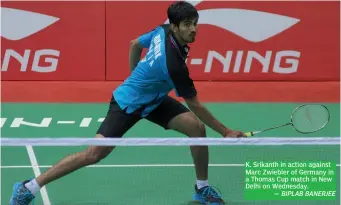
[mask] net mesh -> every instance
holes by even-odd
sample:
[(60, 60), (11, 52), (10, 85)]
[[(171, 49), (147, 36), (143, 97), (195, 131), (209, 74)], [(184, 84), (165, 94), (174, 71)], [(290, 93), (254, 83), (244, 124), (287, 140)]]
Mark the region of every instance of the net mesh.
[[(194, 192), (194, 185), (196, 178), (189, 145), (209, 145), (210, 156), (209, 173), (209, 183), (219, 188), (224, 198), (228, 204), (251, 204), (255, 205), (274, 204), (270, 201), (245, 201), (244, 196), (244, 163), (249, 160), (262, 160), (266, 161), (291, 160), (297, 161), (318, 160), (336, 161), (339, 169), (340, 153), (340, 138), (336, 137), (302, 138), (297, 137), (283, 138), (241, 138), (237, 139), (209, 138), (133, 138), (111, 139), (81, 138), (1, 138), (2, 160), (1, 164), (2, 178), (2, 203), (6, 204), (12, 191), (12, 186), (16, 181), (28, 179), (37, 176), (51, 167), (62, 158), (76, 152), (83, 151), (90, 145), (106, 146), (113, 145), (117, 146), (109, 156), (96, 164), (85, 167), (46, 186), (35, 200), (35, 204), (48, 205), (52, 204), (79, 205), (113, 205), (117, 204), (134, 205), (138, 204), (149, 205), (185, 205), (194, 204), (191, 199)], [(312, 201), (291, 201), (277, 203), (284, 205), (298, 204), (309, 205)], [(314, 204), (328, 205), (335, 204), (335, 201), (314, 201)]]

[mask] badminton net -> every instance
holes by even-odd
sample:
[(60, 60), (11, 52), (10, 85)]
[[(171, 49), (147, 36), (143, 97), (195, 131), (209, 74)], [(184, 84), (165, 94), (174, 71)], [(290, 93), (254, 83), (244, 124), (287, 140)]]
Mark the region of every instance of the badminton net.
[[(307, 161), (316, 160), (337, 162), (339, 169), (340, 153), (340, 138), (334, 137), (304, 138), (300, 137), (282, 138), (278, 137), (262, 138), (240, 138), (236, 139), (226, 138), (133, 138), (107, 139), (63, 137), (65, 138), (1, 138), (1, 166), (2, 176), (8, 176), (2, 178), (2, 186), (3, 192), (1, 202), (7, 203), (12, 191), (13, 184), (17, 181), (33, 178), (45, 171), (64, 157), (76, 152), (83, 151), (90, 145), (105, 146), (117, 146), (110, 155), (96, 164), (87, 166), (46, 186), (35, 199), (35, 204), (48, 205), (52, 204), (79, 205), (89, 204), (96, 205), (112, 205), (117, 204), (134, 205), (138, 204), (149, 205), (185, 205), (192, 204), (191, 199), (194, 192), (194, 186), (196, 179), (194, 167), (189, 146), (196, 145), (208, 145), (210, 154), (209, 171), (209, 183), (219, 189), (224, 199), (230, 204), (248, 203), (244, 198), (244, 167), (246, 161), (253, 160), (276, 161), (282, 160), (301, 161)], [(290, 200), (287, 204), (305, 204), (306, 202)], [(329, 205), (329, 201), (314, 201), (314, 204)], [(256, 205), (271, 204), (263, 201), (252, 203)], [(307, 205), (312, 202), (307, 201)]]

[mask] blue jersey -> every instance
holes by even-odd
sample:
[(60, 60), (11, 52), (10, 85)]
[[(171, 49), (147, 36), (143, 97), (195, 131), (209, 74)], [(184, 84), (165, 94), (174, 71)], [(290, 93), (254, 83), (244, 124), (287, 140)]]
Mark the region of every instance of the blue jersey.
[(139, 44), (148, 49), (146, 54), (130, 75), (113, 93), (115, 99), (121, 109), (128, 113), (132, 113), (137, 110), (141, 111), (141, 116), (145, 117), (158, 106), (169, 93), (174, 89), (178, 97), (189, 98), (193, 97), (197, 93), (185, 62), (189, 49), (188, 45), (181, 46), (169, 30), (169, 25), (162, 25), (143, 35), (138, 38)]

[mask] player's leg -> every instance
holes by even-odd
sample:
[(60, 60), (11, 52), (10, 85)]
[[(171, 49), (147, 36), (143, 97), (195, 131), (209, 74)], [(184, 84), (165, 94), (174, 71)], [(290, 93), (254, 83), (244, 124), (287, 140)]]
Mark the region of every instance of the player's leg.
[[(160, 105), (160, 106), (153, 111), (146, 119), (161, 126), (166, 129), (172, 129), (184, 134), (189, 137), (206, 137), (206, 133), (205, 126), (201, 121), (197, 119), (195, 115), (183, 105), (179, 102), (171, 97), (167, 97)], [(190, 146), (191, 152), (195, 166), (196, 174), (198, 180), (207, 180), (208, 176), (208, 150), (207, 146)]]
[[(175, 130), (189, 137), (206, 137), (206, 132), (205, 125), (189, 110), (182, 104), (176, 100), (168, 96), (146, 119), (161, 126), (166, 129), (170, 129)], [(190, 148), (195, 168), (197, 180), (196, 187), (195, 185), (196, 193), (193, 200), (203, 203), (209, 203), (213, 205), (218, 205), (224, 203), (220, 196), (213, 188), (209, 186), (208, 181), (208, 171), (209, 155), (208, 146), (191, 146)]]
[[(81, 168), (86, 166), (98, 163), (99, 161), (103, 159), (111, 153), (114, 148), (113, 146), (108, 147), (100, 146), (90, 146), (85, 150), (80, 152), (74, 153), (62, 159), (53, 166), (36, 178), (36, 181), (40, 187), (44, 186), (47, 184)], [(103, 138), (104, 136), (100, 134), (96, 134), (96, 138)]]
[[(89, 146), (86, 150), (76, 153), (74, 153), (66, 157), (61, 160), (56, 164), (43, 173), (35, 179), (28, 181), (20, 182), (15, 185), (13, 194), (9, 205), (27, 205), (33, 200), (34, 196), (40, 189), (42, 187), (53, 181), (58, 179), (85, 166), (97, 163), (103, 159), (111, 153), (115, 146)], [(125, 132), (131, 128), (134, 124), (140, 120), (139, 116), (125, 114), (118, 106), (116, 102), (113, 99), (110, 104), (110, 107), (106, 117), (99, 128), (96, 136), (97, 138), (110, 137), (119, 137), (123, 136)]]
[[(179, 114), (169, 121), (168, 128), (169, 129), (175, 130), (189, 137), (206, 137), (206, 133), (205, 126), (202, 122), (197, 119), (195, 115), (191, 112), (187, 112)], [(196, 175), (198, 182), (199, 186), (207, 186), (208, 174), (209, 152), (207, 146), (190, 146), (191, 153), (195, 167)]]

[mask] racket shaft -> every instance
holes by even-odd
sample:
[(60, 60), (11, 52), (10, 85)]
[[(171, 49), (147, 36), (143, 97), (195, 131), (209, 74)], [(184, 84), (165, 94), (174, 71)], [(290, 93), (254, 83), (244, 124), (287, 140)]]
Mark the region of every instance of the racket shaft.
[(285, 124), (273, 127), (258, 131), (248, 132), (244, 134), (247, 136), (253, 136), (253, 135), (261, 133), (267, 131), (282, 127), (290, 125), (292, 125), (292, 123), (287, 123)]
[(286, 126), (291, 125), (293, 124), (291, 123), (288, 123), (281, 125), (269, 128), (259, 131), (262, 132), (275, 129)]

